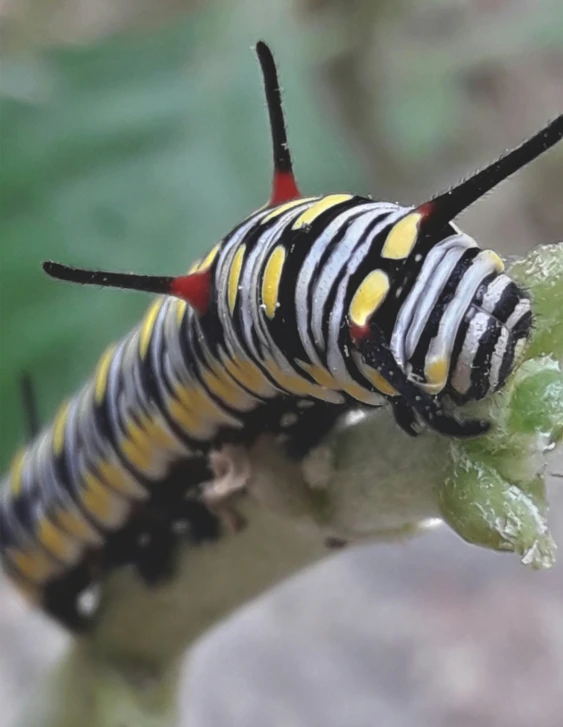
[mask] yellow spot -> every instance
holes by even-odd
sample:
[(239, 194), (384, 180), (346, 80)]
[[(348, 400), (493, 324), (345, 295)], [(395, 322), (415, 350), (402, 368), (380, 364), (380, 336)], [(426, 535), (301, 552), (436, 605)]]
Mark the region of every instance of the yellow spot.
[(11, 493), (16, 496), (20, 493), (22, 484), (23, 464), (26, 450), (23, 448), (17, 452), (12, 461), (10, 469)]
[(197, 260), (193, 262), (186, 273), (189, 274), (193, 273), (197, 271), (201, 263), (200, 259)]
[(96, 463), (96, 468), (105, 482), (113, 489), (127, 497), (131, 497), (141, 499), (148, 497), (148, 494), (143, 486), (139, 483), (119, 464), (101, 460)]
[(261, 224), (265, 224), (276, 217), (297, 206), (311, 201), (318, 198), (314, 197), (308, 198), (303, 198), (295, 200), (282, 204), (275, 208), (267, 215), (261, 220)]
[(108, 374), (112, 359), (116, 347), (113, 343), (106, 350), (99, 361), (95, 375), (94, 382), (94, 398), (96, 404), (100, 404), (103, 400), (106, 391)]
[(422, 215), (417, 212), (412, 212), (398, 221), (391, 229), (383, 246), (381, 257), (391, 259), (404, 259), (410, 254), (418, 238), (419, 225)]
[(384, 300), (389, 289), (389, 278), (382, 270), (374, 270), (366, 276), (356, 291), (349, 308), (349, 315), (353, 324), (360, 326), (364, 326)]
[(390, 396), (396, 396), (398, 393), (381, 374), (380, 372), (368, 366), (364, 366), (361, 371), (375, 387), (380, 393)]
[(37, 531), (37, 538), (41, 545), (58, 559), (63, 562), (68, 562), (71, 558), (76, 549), (72, 540), (68, 537), (43, 515)]
[(299, 229), (311, 225), (316, 218), (326, 211), (335, 206), (351, 199), (352, 199), (352, 195), (346, 194), (335, 194), (333, 195), (329, 195), (322, 198), (299, 216), (292, 225), (292, 229)]
[(198, 266), (197, 271), (200, 272), (207, 270), (211, 266), (215, 259), (220, 249), (220, 243), (215, 245), (204, 259), (202, 263)]
[(38, 548), (27, 552), (13, 548), (7, 548), (6, 555), (23, 576), (34, 583), (40, 583), (45, 581), (60, 568), (56, 562)]
[(449, 359), (444, 355), (433, 356), (426, 362), (424, 371), (426, 379), (426, 383), (422, 387), (430, 393), (435, 394), (442, 390), (446, 384), (449, 371)]
[(53, 431), (53, 451), (56, 456), (58, 456), (62, 453), (64, 445), (64, 440), (65, 428), (70, 405), (70, 401), (66, 401), (60, 407), (54, 419), (52, 433)]
[(142, 325), (139, 342), (139, 350), (142, 360), (146, 356), (152, 335), (157, 317), (165, 298), (158, 298), (150, 307), (146, 314)]
[(274, 317), (278, 302), (279, 285), (286, 255), (285, 249), (282, 245), (278, 245), (273, 251), (270, 256), (265, 267), (262, 284), (262, 299), (265, 306), (266, 315), (271, 319)]
[(504, 270), (505, 266), (501, 258), (492, 250), (488, 250), (484, 252), (486, 252), (488, 256), (495, 268), (496, 272), (500, 273)]
[(228, 287), (228, 304), (230, 313), (232, 314), (235, 307), (238, 292), (238, 288), (246, 246), (243, 244), (238, 249), (232, 261), (229, 274)]

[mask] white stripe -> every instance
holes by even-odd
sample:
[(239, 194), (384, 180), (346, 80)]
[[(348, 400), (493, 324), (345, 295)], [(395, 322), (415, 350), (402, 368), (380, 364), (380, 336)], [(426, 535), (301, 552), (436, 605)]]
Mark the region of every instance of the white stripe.
[(479, 286), (484, 278), (497, 270), (496, 256), (492, 256), (490, 251), (482, 251), (473, 261), (463, 276), (452, 299), (446, 307), (440, 322), (437, 335), (431, 342), (427, 353), (426, 360), (433, 360), (444, 357), (450, 359), (459, 328)]
[(494, 349), (491, 359), (489, 378), (490, 383), (489, 388), (490, 391), (495, 391), (498, 385), (501, 366), (505, 355), (509, 338), (509, 332), (503, 325), (501, 332)]
[[(346, 272), (338, 287), (334, 304), (329, 314), (329, 330), (327, 346), (327, 362), (330, 372), (341, 382), (350, 384), (359, 385), (357, 381), (349, 374), (344, 357), (339, 349), (338, 342), (341, 326), (345, 316), (344, 305), (347, 290), (350, 278), (356, 271), (370, 252), (372, 244), (383, 228), (399, 219), (409, 210), (396, 205), (395, 212), (389, 214), (384, 221), (374, 228), (364, 243), (354, 251), (346, 267)], [(366, 393), (366, 403), (376, 406), (381, 403), (381, 396), (363, 387)], [(350, 358), (348, 351), (343, 352)]]
[(471, 386), (471, 380), (472, 368), (475, 357), (479, 349), (480, 341), (487, 329), (490, 318), (490, 314), (480, 311), (473, 317), (468, 327), (461, 350), (457, 359), (456, 366), (451, 380), (451, 384), (454, 389), (461, 394), (466, 394)]
[(408, 360), (413, 354), (428, 318), (451, 274), (457, 263), (466, 250), (477, 246), (476, 242), (466, 235), (455, 235), (447, 238), (435, 246), (429, 251), (418, 275), (416, 281), (400, 309), (393, 331), (390, 344), (391, 349), (399, 365), (404, 369)]
[[(324, 346), (322, 323), (326, 318), (325, 305), (331, 288), (355, 247), (363, 241), (362, 237), (368, 225), (378, 217), (392, 210), (392, 206), (370, 202), (356, 206), (341, 213), (326, 227), (313, 244), (299, 272), (296, 284), (296, 303), (298, 332), (308, 355), (310, 347), (322, 350)], [(318, 267), (319, 261), (330, 243), (350, 219), (355, 218), (341, 240), (337, 242), (311, 289), (311, 281)], [(311, 291), (313, 303), (311, 312), (308, 307), (308, 295)], [(314, 344), (310, 341), (309, 334), (311, 330), (313, 334)], [(309, 330), (309, 315), (311, 319), (311, 327)]]
[(508, 330), (512, 330), (521, 319), (525, 315), (531, 310), (531, 305), (529, 299), (522, 299), (517, 305), (512, 313), (504, 324)]
[(504, 274), (498, 276), (488, 285), (480, 307), (487, 312), (492, 313), (499, 302), (501, 300), (505, 290), (512, 282), (510, 278)]

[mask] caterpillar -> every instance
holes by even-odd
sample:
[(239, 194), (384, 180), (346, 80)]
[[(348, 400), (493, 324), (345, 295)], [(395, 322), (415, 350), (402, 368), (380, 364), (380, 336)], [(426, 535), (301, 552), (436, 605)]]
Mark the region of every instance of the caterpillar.
[(18, 586), (64, 626), (77, 631), (90, 627), (97, 614), (85, 610), (81, 596), (111, 569), (131, 564), (148, 584), (156, 583), (172, 571), (172, 556), (183, 529), (194, 545), (221, 536), (221, 522), (199, 497), (201, 483), (211, 479), (210, 456), (228, 442), (249, 447), (263, 431), (283, 436), (290, 456), (301, 457), (351, 408), (389, 405), (402, 432), (415, 437), (425, 427), (449, 437), (476, 437), (488, 431), (488, 421), (459, 417), (459, 406), (502, 388), (522, 353), (534, 321), (529, 295), (505, 274), (498, 254), (481, 248), (452, 221), (459, 213), (563, 138), (563, 114), (504, 156), (451, 189), (418, 206), (408, 207), (345, 193), (303, 197), (294, 176), (275, 61), (269, 47), (261, 41), (256, 46), (266, 96), (273, 156), (273, 185), (268, 203), (242, 221), (184, 275), (172, 277), (85, 270), (50, 261), (42, 265), (48, 276), (69, 282), (142, 291), (157, 295), (139, 326), (103, 354), (92, 377), (76, 395), (62, 405), (51, 424), (18, 453), (4, 482), (0, 503), (0, 549), (3, 566)]

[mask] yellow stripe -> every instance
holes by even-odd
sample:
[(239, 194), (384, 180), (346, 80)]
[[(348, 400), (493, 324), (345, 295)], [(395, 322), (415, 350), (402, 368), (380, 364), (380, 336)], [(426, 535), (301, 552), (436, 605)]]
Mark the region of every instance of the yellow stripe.
[(320, 366), (311, 364), (298, 360), (297, 363), (302, 368), (320, 385), (331, 390), (341, 390), (341, 386), (340, 384), (329, 371)]
[(124, 504), (118, 500), (116, 495), (107, 489), (101, 481), (90, 472), (84, 473), (84, 482), (81, 497), (82, 502), (87, 511), (102, 523), (108, 526), (114, 525), (114, 509), (117, 504)]
[(228, 405), (235, 409), (241, 409), (244, 405), (244, 401), (243, 392), (235, 385), (207, 369), (203, 369), (201, 373), (204, 382), (208, 389), (209, 389)]
[(10, 472), (9, 474), (11, 485), (10, 484), (11, 493), (15, 496), (19, 495), (22, 485), (23, 464), (26, 451), (26, 448), (20, 448), (15, 455), (10, 466)]
[(353, 198), (351, 194), (335, 194), (333, 195), (329, 195), (322, 198), (299, 216), (292, 225), (292, 229), (299, 229), (312, 224), (314, 220), (324, 212), (335, 206)]
[(71, 511), (60, 508), (54, 514), (55, 519), (67, 532), (84, 542), (100, 542), (101, 539), (99, 534), (85, 519), (78, 511)]
[(149, 440), (154, 443), (163, 450), (167, 452), (175, 452), (180, 453), (185, 452), (185, 446), (172, 435), (168, 426), (163, 419), (160, 413), (152, 412), (150, 414), (143, 417), (141, 421), (141, 426)]
[(359, 326), (364, 326), (384, 300), (389, 289), (390, 285), (388, 276), (382, 270), (375, 270), (368, 274), (359, 286), (355, 293), (349, 308), (349, 316), (352, 322)]
[(109, 369), (116, 346), (113, 344), (106, 349), (99, 362), (95, 376), (94, 393), (94, 399), (96, 404), (100, 404), (103, 400), (106, 391)]
[(53, 451), (56, 456), (58, 456), (62, 453), (64, 446), (64, 440), (65, 428), (70, 405), (70, 401), (66, 400), (60, 407), (54, 419), (52, 433), (53, 431)]
[(346, 382), (342, 384), (342, 389), (356, 400), (367, 404), (373, 406), (373, 393), (363, 388), (360, 384), (353, 382)]
[(231, 314), (233, 313), (235, 306), (238, 293), (238, 288), (246, 246), (243, 244), (238, 249), (232, 261), (229, 273), (228, 288), (228, 300), (229, 310)]
[(43, 547), (55, 556), (59, 560), (66, 563), (71, 557), (75, 549), (75, 543), (68, 537), (44, 516), (43, 516), (37, 530), (37, 539)]
[(186, 301), (181, 300), (177, 299), (175, 302), (176, 308), (176, 321), (178, 326), (180, 325), (184, 316), (186, 309), (188, 305)]
[(235, 378), (231, 376), (222, 363), (213, 358), (210, 363), (213, 372), (222, 383), (232, 391), (237, 400), (236, 408), (246, 410), (253, 408), (257, 402), (256, 398), (237, 382)]
[(250, 391), (260, 395), (273, 394), (275, 390), (271, 383), (265, 377), (261, 370), (255, 364), (250, 361), (244, 361), (237, 359), (230, 359), (226, 356), (223, 360), (223, 364), (230, 375), (237, 381), (244, 386)]
[(390, 396), (395, 396), (399, 394), (378, 371), (366, 365), (362, 368), (362, 372), (377, 389), (380, 393)]
[(310, 202), (319, 198), (315, 197), (310, 197), (308, 198), (303, 198), (295, 200), (282, 204), (275, 208), (267, 215), (261, 220), (260, 224), (266, 223), (278, 216), (295, 207), (302, 204)]
[(198, 267), (197, 271), (202, 272), (210, 267), (214, 261), (220, 249), (220, 243), (217, 243), (211, 250), (204, 259), (202, 263)]
[(227, 424), (233, 424), (231, 419), (205, 391), (195, 386), (191, 387), (185, 386), (179, 386), (175, 388), (176, 396), (189, 411), (196, 410), (198, 415), (207, 421), (216, 424), (224, 423)]
[(101, 460), (96, 463), (96, 468), (105, 482), (113, 489), (122, 494), (127, 498), (131, 497), (143, 499), (149, 496), (143, 486), (134, 479), (121, 465), (103, 460)]
[(127, 436), (136, 447), (143, 450), (147, 450), (152, 447), (152, 439), (144, 427), (137, 424), (133, 418), (130, 418), (127, 424)]
[(202, 426), (202, 423), (195, 413), (185, 408), (179, 400), (170, 397), (166, 403), (166, 408), (172, 417), (180, 426), (186, 432), (195, 436), (200, 435), (205, 431)]
[(151, 305), (146, 314), (142, 324), (139, 342), (139, 352), (143, 360), (147, 353), (156, 320), (161, 307), (164, 301), (164, 298), (159, 298)]
[(359, 384), (355, 382), (342, 382), (337, 379), (327, 370), (319, 366), (308, 364), (302, 361), (298, 361), (298, 364), (320, 385), (328, 389), (346, 393), (358, 401), (373, 405), (373, 395)]
[(262, 286), (262, 299), (265, 306), (266, 315), (271, 319), (274, 317), (278, 304), (279, 285), (286, 255), (286, 251), (282, 245), (278, 245), (271, 254), (266, 264), (263, 277)]
[(382, 248), (381, 257), (391, 259), (404, 259), (410, 254), (418, 238), (419, 226), (422, 216), (419, 212), (414, 212), (399, 220), (391, 229)]
[(6, 553), (7, 556), (24, 577), (35, 583), (40, 583), (45, 581), (60, 568), (56, 562), (38, 548), (31, 551), (26, 552), (13, 548), (7, 548)]
[(303, 396), (314, 396), (318, 398), (323, 398), (318, 393), (322, 394), (322, 389), (296, 374), (292, 374), (284, 372), (273, 359), (264, 359), (264, 365), (275, 381), (279, 383), (283, 390), (291, 393)]
[(124, 455), (129, 462), (136, 470), (142, 474), (147, 474), (152, 462), (150, 447), (145, 448), (140, 446), (131, 438), (125, 437), (119, 440), (118, 445)]

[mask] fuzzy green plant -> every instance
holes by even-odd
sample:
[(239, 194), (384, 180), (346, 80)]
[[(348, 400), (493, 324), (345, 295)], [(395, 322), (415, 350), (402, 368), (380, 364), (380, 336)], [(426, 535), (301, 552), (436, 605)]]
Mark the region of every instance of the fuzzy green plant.
[(102, 587), (100, 620), (91, 633), (76, 640), (29, 706), (20, 727), (167, 727), (176, 723), (175, 707), (180, 659), (186, 648), (215, 623), (280, 580), (324, 555), (326, 544), (367, 539), (389, 540), (419, 533), (441, 519), (470, 544), (518, 554), (524, 564), (540, 569), (553, 565), (555, 546), (546, 521), (547, 506), (544, 482), (549, 456), (563, 439), (563, 247), (563, 243), (539, 248), (512, 266), (510, 274), (531, 292), (536, 319), (534, 334), (524, 360), (501, 392), (468, 409), (468, 414), (488, 417), (494, 425), (489, 434), (470, 441), (451, 441), (430, 432), (408, 441), (385, 409), (340, 426), (300, 465), (288, 460), (275, 442), (264, 437), (250, 452), (247, 496), (235, 504), (247, 526), (213, 543), (183, 550), (175, 579), (155, 590), (146, 589), (130, 571), (115, 572)]

